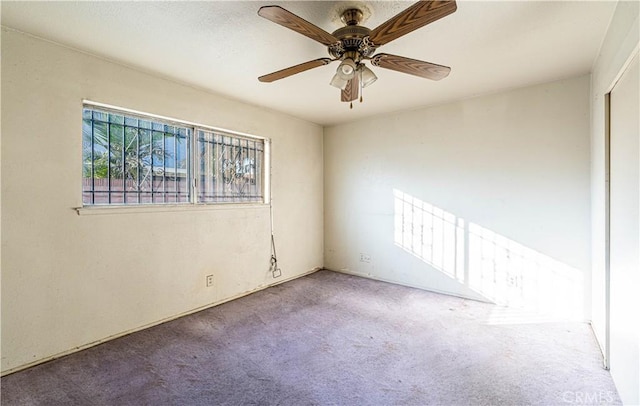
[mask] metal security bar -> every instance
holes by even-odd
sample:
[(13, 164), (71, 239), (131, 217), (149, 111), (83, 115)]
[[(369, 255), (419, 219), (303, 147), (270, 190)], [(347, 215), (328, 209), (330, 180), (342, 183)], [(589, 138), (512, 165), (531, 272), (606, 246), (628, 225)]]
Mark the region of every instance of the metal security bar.
[(83, 205), (147, 204), (190, 203), (190, 147), (193, 129), (166, 122), (93, 108), (85, 107), (83, 111)]
[(198, 190), (198, 202), (210, 203), (217, 202), (264, 202), (263, 172), (264, 156), (264, 140), (244, 138), (233, 135), (198, 129), (197, 138), (199, 182), (197, 186)]

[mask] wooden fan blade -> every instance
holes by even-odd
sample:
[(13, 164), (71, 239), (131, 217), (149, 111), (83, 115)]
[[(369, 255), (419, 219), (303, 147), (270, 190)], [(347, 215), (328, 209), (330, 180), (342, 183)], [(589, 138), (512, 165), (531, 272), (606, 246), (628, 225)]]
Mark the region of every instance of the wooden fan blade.
[(439, 80), (448, 76), (451, 70), (450, 67), (444, 66), (422, 61), (389, 54), (382, 53), (374, 56), (371, 60), (372, 65), (429, 79), (434, 80)]
[(369, 40), (376, 46), (380, 46), (409, 33), (415, 30), (450, 14), (456, 11), (457, 7), (455, 0), (431, 0), (427, 1), (420, 1), (406, 9), (371, 31), (369, 35)]
[(347, 82), (345, 89), (341, 91), (341, 102), (348, 102), (353, 101), (357, 99), (359, 95), (360, 86), (359, 81), (359, 76), (357, 73), (352, 79)]
[(333, 61), (332, 59), (328, 58), (321, 58), (314, 60), (303, 63), (287, 68), (259, 77), (258, 80), (261, 82), (265, 82), (269, 83), (274, 81), (288, 77), (295, 74), (300, 73), (313, 68), (326, 65)]
[(339, 41), (338, 39), (324, 30), (279, 6), (263, 6), (258, 10), (258, 15), (278, 24), (295, 31), (327, 46), (334, 44)]

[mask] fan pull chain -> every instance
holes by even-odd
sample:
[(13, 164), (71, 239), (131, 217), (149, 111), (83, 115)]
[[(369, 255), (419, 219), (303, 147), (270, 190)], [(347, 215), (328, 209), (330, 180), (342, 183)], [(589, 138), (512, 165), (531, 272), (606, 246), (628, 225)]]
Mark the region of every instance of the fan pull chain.
[(353, 109), (353, 104), (354, 103), (350, 102), (350, 109)]
[(360, 73), (359, 87), (360, 89), (360, 103), (364, 102), (363, 101), (363, 87), (362, 74), (362, 70), (361, 68)]

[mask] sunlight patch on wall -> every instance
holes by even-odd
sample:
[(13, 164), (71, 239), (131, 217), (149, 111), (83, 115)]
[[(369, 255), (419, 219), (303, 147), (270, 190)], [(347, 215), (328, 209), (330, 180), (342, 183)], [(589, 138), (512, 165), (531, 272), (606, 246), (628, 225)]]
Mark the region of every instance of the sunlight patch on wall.
[(466, 221), (454, 214), (394, 188), (394, 241), (395, 245), (503, 308), (496, 308), (489, 321), (492, 324), (530, 321), (583, 320), (583, 277), (580, 271), (480, 225)]
[(464, 220), (446, 211), (398, 190), (394, 190), (395, 224), (395, 244), (440, 271), (460, 281), (464, 281), (464, 251), (461, 244), (464, 240)]

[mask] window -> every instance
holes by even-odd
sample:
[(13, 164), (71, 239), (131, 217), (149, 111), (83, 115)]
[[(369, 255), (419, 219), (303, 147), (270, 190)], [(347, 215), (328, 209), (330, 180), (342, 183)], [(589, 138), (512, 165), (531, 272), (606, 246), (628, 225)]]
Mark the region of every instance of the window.
[(136, 117), (125, 116), (121, 114), (85, 108), (83, 114), (83, 201), (84, 205), (107, 204), (183, 203), (190, 201), (189, 172), (189, 145), (192, 129)]
[(259, 173), (263, 165), (264, 144), (262, 140), (255, 140), (245, 139), (203, 130), (198, 130), (198, 146), (199, 178), (198, 200), (202, 202), (253, 201), (263, 201), (262, 186), (262, 178)]
[(264, 202), (264, 169), (265, 139), (242, 136), (209, 128), (89, 105), (85, 105), (83, 111), (83, 177), (82, 192), (84, 205), (119, 205)]

